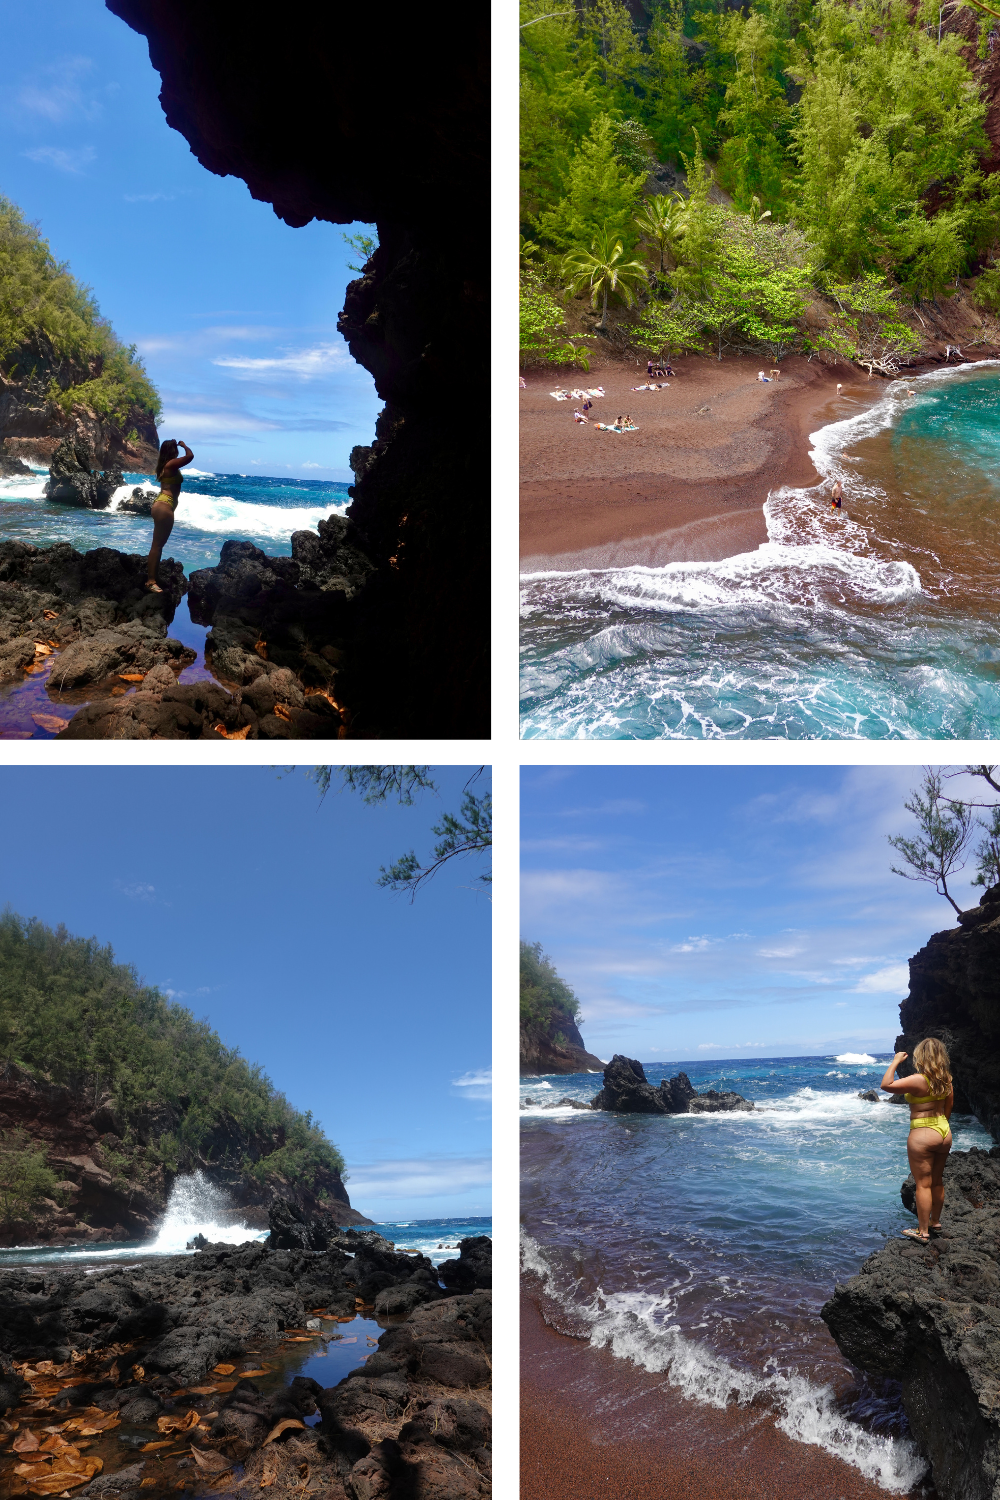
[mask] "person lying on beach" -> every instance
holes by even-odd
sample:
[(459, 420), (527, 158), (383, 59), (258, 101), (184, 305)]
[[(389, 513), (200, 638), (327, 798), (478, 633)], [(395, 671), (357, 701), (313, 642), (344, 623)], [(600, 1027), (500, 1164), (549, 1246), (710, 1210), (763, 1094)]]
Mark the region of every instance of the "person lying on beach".
[(569, 393), (560, 388), (549, 393), (555, 399), (560, 401), (569, 399)]
[(764, 371), (759, 371), (757, 378), (758, 382), (765, 383), (769, 383), (769, 377), (765, 376)]
[(914, 1178), (918, 1229), (904, 1229), (903, 1236), (927, 1244), (932, 1233), (940, 1232), (945, 1193), (943, 1175), (952, 1143), (950, 1118), (954, 1105), (954, 1092), (948, 1052), (937, 1038), (926, 1038), (913, 1049), (913, 1064), (920, 1071), (895, 1081), (892, 1074), (907, 1057), (907, 1052), (897, 1052), (883, 1077), (881, 1089), (892, 1094), (901, 1094), (910, 1108), (910, 1127), (907, 1144), (908, 1161)]
[(841, 511), (843, 494), (842, 483), (838, 478), (834, 483), (831, 500), (831, 509), (837, 511)]
[[(147, 560), (148, 576), (145, 587), (148, 591), (163, 593), (156, 578), (163, 548), (171, 532), (183, 478), (179, 470), (193, 460), (193, 453), (184, 441), (166, 440), (160, 446), (156, 474), (161, 490), (152, 503), (150, 512), (154, 525), (151, 547)], [(183, 448), (185, 456), (179, 458), (178, 447)]]
[(596, 430), (607, 432), (612, 431), (620, 433), (621, 429), (617, 425), (613, 424), (595, 423)]

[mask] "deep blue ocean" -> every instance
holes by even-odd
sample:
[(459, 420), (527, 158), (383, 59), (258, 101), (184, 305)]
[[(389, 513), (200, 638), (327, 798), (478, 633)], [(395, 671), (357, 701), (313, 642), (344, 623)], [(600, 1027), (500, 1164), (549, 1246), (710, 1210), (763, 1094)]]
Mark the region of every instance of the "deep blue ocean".
[[(1000, 361), (966, 365), (880, 386), (878, 398), (865, 404), (845, 396), (830, 401), (828, 424), (812, 435), (813, 459), (824, 485), (772, 490), (763, 508), (770, 540), (755, 551), (720, 561), (529, 575), (522, 579), (522, 736), (530, 738), (864, 739), (989, 738), (1000, 736), (1000, 632), (995, 605), (1000, 584)], [(845, 512), (830, 514), (828, 483), (839, 477), (845, 486)]]
[[(248, 540), (270, 555), (289, 555), (292, 531), (313, 529), (331, 513), (342, 514), (349, 503), (347, 483), (239, 474), (215, 474), (187, 468), (174, 526), (165, 553), (181, 563), (186, 573), (218, 564), (221, 546), (227, 539)], [(0, 540), (23, 540), (39, 547), (66, 541), (82, 552), (100, 546), (143, 555), (148, 552), (152, 533), (152, 520), (116, 511), (116, 505), (138, 485), (153, 495), (159, 488), (150, 474), (130, 474), (106, 511), (90, 511), (46, 501), (42, 493), (48, 470), (39, 469), (30, 477), (0, 479)]]
[[(784, 1058), (643, 1065), (651, 1084), (684, 1070), (697, 1089), (733, 1090), (756, 1103), (754, 1113), (668, 1116), (618, 1115), (543, 1107), (563, 1097), (589, 1101), (603, 1084), (599, 1073), (522, 1080), (522, 1151), (522, 1260), (528, 1283), (550, 1325), (662, 1375), (692, 1401), (717, 1406), (765, 1402), (782, 1432), (799, 1441), (818, 1444), (858, 1468), (889, 1492), (906, 1493), (918, 1485), (926, 1467), (910, 1439), (895, 1387), (873, 1387), (843, 1359), (818, 1314), (836, 1284), (855, 1274), (866, 1256), (916, 1221), (902, 1207), (898, 1189), (908, 1173), (906, 1151), (909, 1111), (903, 1106), (859, 1100), (858, 1092), (878, 1087), (888, 1059), (847, 1053), (837, 1057)], [(953, 1117), (954, 1149), (991, 1146), (992, 1140), (974, 1117)]]

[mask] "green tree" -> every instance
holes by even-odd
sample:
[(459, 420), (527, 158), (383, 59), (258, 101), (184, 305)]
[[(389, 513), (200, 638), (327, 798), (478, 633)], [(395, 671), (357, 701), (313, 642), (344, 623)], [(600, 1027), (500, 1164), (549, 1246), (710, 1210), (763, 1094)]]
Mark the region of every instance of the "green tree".
[(36, 1146), (25, 1130), (19, 1128), (0, 1133), (0, 1220), (7, 1223), (23, 1220), (29, 1216), (32, 1206), (38, 1199), (53, 1194), (57, 1183), (56, 1174), (48, 1167), (45, 1149)]
[(546, 287), (539, 272), (527, 268), (520, 276), (519, 317), (519, 350), (522, 364), (541, 362), (562, 366), (577, 365), (588, 371), (589, 361), (586, 346), (576, 344), (568, 337), (564, 311)]
[(378, 247), (377, 229), (375, 225), (364, 225), (361, 230), (375, 232), (359, 232), (353, 235), (342, 233), (341, 238), (361, 261), (360, 265), (348, 262), (348, 268), (362, 274), (366, 264)]
[(631, 221), (647, 173), (630, 173), (618, 157), (616, 127), (609, 115), (601, 114), (569, 162), (565, 196), (550, 210), (537, 215), (539, 235), (559, 249), (566, 250), (589, 243), (604, 230), (630, 249), (637, 239)]
[(530, 943), (522, 939), (520, 945), (520, 1024), (523, 1031), (550, 1038), (558, 1044), (565, 1042), (565, 1037), (559, 1030), (560, 1020), (578, 1024), (580, 1020), (580, 1005), (572, 990), (558, 974), (550, 959), (544, 954), (540, 943)]
[(735, 75), (726, 90), (725, 105), (718, 119), (730, 132), (719, 158), (720, 177), (741, 208), (748, 209), (756, 194), (775, 204), (784, 203), (791, 164), (786, 153), (790, 138), (791, 113), (785, 95), (781, 75), (787, 48), (770, 17), (756, 10), (745, 17), (740, 11), (732, 11), (720, 19), (719, 38), (723, 50), (735, 59)]
[(636, 260), (626, 260), (621, 239), (612, 240), (605, 229), (594, 238), (589, 252), (580, 250), (570, 252), (564, 259), (563, 271), (567, 281), (567, 290), (575, 294), (589, 287), (593, 308), (602, 302), (602, 316), (596, 327), (602, 330), (606, 328), (608, 299), (609, 295), (617, 295), (628, 307), (633, 304), (638, 288), (648, 281), (648, 274), (642, 263)]
[(668, 302), (652, 301), (644, 309), (641, 316), (636, 322), (634, 331), (640, 346), (657, 355), (662, 354), (669, 358), (681, 353), (699, 351), (705, 347), (701, 331), (703, 326), (697, 305), (687, 303), (683, 297), (677, 296)]
[(634, 221), (639, 229), (642, 237), (656, 248), (659, 256), (658, 270), (662, 274), (664, 270), (664, 257), (668, 250), (672, 252), (677, 242), (679, 227), (683, 211), (683, 197), (678, 193), (651, 196), (646, 200)]
[[(408, 891), (412, 901), (418, 889), (452, 859), (472, 856), (490, 859), (492, 846), (492, 805), (490, 792), (476, 793), (471, 789), (486, 772), (486, 767), (478, 767), (464, 787), (460, 813), (445, 812), (432, 829), (439, 842), (434, 846), (433, 857), (424, 865), (412, 849), (387, 867), (381, 867), (377, 884), (395, 891)], [(393, 797), (400, 806), (413, 806), (415, 792), (437, 793), (437, 787), (426, 766), (314, 766), (305, 774), (319, 786), (321, 803), (337, 777), (341, 782), (341, 789), (354, 791), (369, 805), (381, 804)], [(488, 887), (492, 880), (491, 867), (473, 877), (477, 887)]]
[(937, 892), (948, 900), (957, 914), (961, 915), (961, 909), (948, 890), (948, 879), (964, 868), (966, 852), (975, 827), (975, 818), (970, 805), (943, 796), (941, 772), (927, 768), (920, 788), (914, 791), (904, 805), (917, 821), (917, 835), (911, 838), (901, 835), (888, 836), (888, 841), (901, 857), (906, 868), (891, 867), (893, 873), (908, 879), (931, 883)]

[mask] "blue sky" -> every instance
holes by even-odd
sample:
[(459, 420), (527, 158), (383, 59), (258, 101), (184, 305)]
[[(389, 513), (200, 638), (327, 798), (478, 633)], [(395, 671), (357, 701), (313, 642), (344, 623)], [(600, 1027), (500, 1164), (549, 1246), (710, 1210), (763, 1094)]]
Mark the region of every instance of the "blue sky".
[[(907, 990), (907, 961), (933, 932), (956, 925), (952, 908), (929, 887), (893, 876), (887, 834), (914, 831), (902, 804), (922, 773), (914, 767), (692, 768), (547, 767), (522, 769), (522, 936), (542, 945), (582, 1002), (584, 1041), (604, 1060), (617, 1051), (647, 1061), (890, 1051), (898, 1030), (898, 1005)], [(969, 885), (971, 864), (953, 890), (960, 907), (976, 905), (980, 892)]]
[(429, 830), (444, 809), (458, 810), (469, 767), (434, 770), (441, 796), (420, 795), (412, 808), (365, 805), (356, 794), (331, 792), (320, 806), (317, 788), (300, 772), (284, 776), (269, 768), (151, 767), (0, 768), (4, 838), (0, 905), (112, 945), (118, 958), (174, 996), (264, 1070), (295, 1106), (312, 1110), (347, 1158), (351, 1202), (371, 1219), (458, 1217), (490, 1213), (491, 905), (469, 887), (480, 866), (475, 859), (452, 861), (410, 901), (375, 885), (380, 867), (412, 847), (423, 857), (434, 842)]
[(380, 404), (369, 373), (354, 363), (335, 326), (355, 256), (340, 237), (352, 228), (316, 222), (294, 230), (279, 220), (269, 205), (253, 201), (243, 180), (214, 176), (199, 165), (182, 136), (168, 127), (157, 98), (161, 80), (149, 62), (146, 42), (96, 0), (0, 0), (4, 71), (0, 85), (0, 193), (13, 200), (49, 240), (53, 253), (90, 287), (124, 343), (137, 343), (165, 405), (160, 437), (183, 437), (195, 451), (195, 466), (205, 470), (351, 481), (347, 458), (354, 444), (370, 442)]

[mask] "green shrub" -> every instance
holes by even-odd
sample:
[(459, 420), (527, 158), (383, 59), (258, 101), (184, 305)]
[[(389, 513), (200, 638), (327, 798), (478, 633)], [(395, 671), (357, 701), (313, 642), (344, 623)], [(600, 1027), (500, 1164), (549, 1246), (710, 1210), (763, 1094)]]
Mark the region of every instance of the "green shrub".
[(0, 1219), (8, 1223), (27, 1218), (34, 1203), (40, 1198), (53, 1194), (58, 1178), (48, 1166), (44, 1149), (37, 1148), (23, 1129), (15, 1129), (7, 1132), (0, 1132)]

